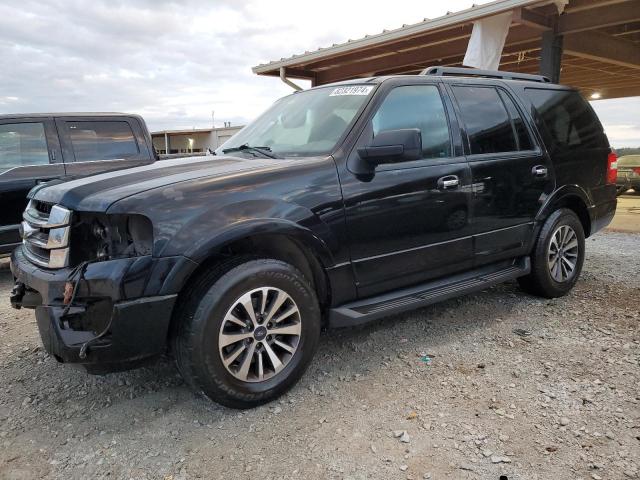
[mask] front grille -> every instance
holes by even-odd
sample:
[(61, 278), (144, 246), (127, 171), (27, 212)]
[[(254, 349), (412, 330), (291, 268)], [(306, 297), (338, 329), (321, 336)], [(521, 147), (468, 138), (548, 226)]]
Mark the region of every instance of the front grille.
[(31, 199), (23, 215), (23, 221), (20, 228), (23, 241), (23, 250), (26, 257), (35, 264), (47, 268), (60, 268), (68, 266), (69, 256), (69, 235), (72, 212), (63, 207)]

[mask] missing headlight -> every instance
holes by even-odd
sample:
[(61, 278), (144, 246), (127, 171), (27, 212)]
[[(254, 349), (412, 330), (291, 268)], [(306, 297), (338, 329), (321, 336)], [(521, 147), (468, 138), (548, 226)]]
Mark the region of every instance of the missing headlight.
[(153, 229), (150, 219), (140, 215), (121, 215), (89, 214), (85, 213), (79, 215), (72, 228), (72, 234), (70, 247), (72, 264), (77, 264), (83, 261), (108, 260), (116, 258), (151, 255), (153, 247)]

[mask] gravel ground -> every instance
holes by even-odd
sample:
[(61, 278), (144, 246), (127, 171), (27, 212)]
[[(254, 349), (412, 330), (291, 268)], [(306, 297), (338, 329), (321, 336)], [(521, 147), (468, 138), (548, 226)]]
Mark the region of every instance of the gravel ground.
[(587, 259), (581, 280), (569, 297), (547, 301), (521, 293), (514, 282), (362, 327), (325, 333), (315, 360), (300, 384), (278, 402), (249, 411), (232, 411), (195, 396), (187, 389), (168, 360), (138, 371), (95, 377), (57, 363), (42, 350), (32, 311), (14, 311), (5, 302), (12, 282), (8, 271), (0, 271), (0, 326), (0, 478), (84, 478), (185, 479), (190, 478), (355, 479), (613, 479), (640, 478), (640, 252), (640, 235), (603, 232), (588, 241)]

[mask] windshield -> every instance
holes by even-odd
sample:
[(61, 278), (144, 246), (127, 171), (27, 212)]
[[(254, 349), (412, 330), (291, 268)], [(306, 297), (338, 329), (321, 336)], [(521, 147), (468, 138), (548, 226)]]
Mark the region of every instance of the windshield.
[[(354, 118), (360, 108), (368, 99), (374, 88), (372, 85), (350, 85), (339, 87), (328, 87), (299, 92), (280, 99), (269, 109), (228, 141), (215, 152), (219, 155), (225, 150), (235, 149), (245, 145), (249, 147), (266, 147), (276, 156), (307, 156), (329, 154)], [(239, 151), (251, 152), (245, 148)]]

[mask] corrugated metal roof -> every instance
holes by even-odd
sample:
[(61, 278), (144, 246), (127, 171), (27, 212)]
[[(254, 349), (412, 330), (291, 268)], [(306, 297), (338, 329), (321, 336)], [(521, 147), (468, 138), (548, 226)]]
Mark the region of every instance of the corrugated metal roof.
[(362, 38), (334, 45), (330, 47), (320, 48), (315, 51), (292, 56), (253, 67), (252, 71), (257, 74), (269, 72), (284, 67), (315, 61), (326, 57), (372, 46), (378, 44), (432, 31), (470, 22), (517, 8), (552, 3), (550, 0), (498, 0), (493, 2), (469, 8), (458, 12), (449, 12), (445, 15), (434, 19), (425, 19), (424, 21), (391, 30), (386, 30), (378, 34), (368, 35)]

